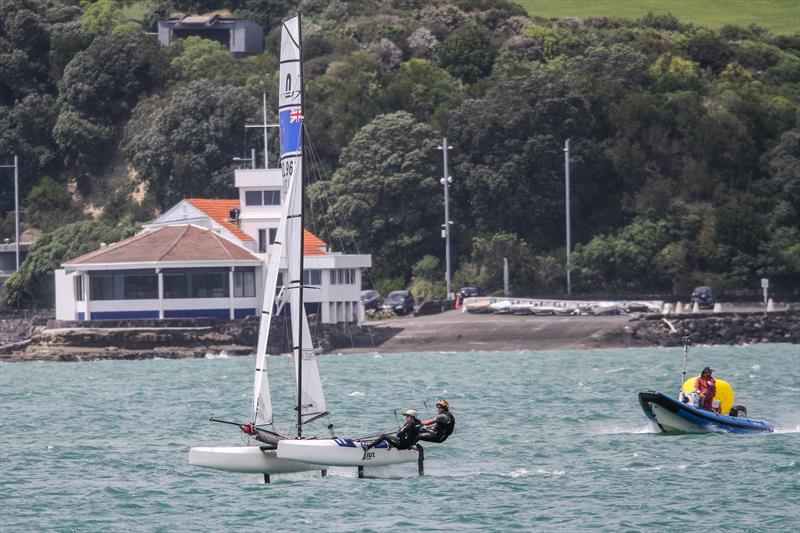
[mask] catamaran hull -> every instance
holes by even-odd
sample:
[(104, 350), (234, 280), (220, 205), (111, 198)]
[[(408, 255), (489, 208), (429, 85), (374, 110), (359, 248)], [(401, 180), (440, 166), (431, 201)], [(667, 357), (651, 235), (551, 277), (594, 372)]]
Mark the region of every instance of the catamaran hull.
[(360, 442), (349, 439), (323, 439), (295, 440), (285, 439), (278, 443), (277, 454), (278, 458), (320, 465), (341, 466), (381, 466), (418, 461), (420, 452), (416, 449), (400, 450), (394, 448), (390, 448), (384, 443), (369, 450), (365, 454)]
[(260, 446), (222, 446), (218, 447), (191, 447), (189, 453), (189, 464), (195, 466), (230, 472), (246, 473), (279, 474), (313, 470), (319, 470), (321, 466), (314, 464), (309, 464), (287, 459), (279, 458), (275, 450), (262, 450)]
[(700, 409), (691, 405), (681, 402), (661, 393), (652, 391), (639, 392), (639, 401), (646, 417), (654, 422), (666, 433), (684, 433), (725, 432), (741, 434), (762, 433), (769, 433), (774, 431), (774, 424), (761, 420), (728, 416)]

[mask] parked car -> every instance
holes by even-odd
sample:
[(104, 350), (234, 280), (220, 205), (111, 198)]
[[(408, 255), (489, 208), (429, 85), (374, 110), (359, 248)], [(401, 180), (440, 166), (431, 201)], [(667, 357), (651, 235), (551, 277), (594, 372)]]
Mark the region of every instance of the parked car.
[(398, 291), (394, 291), (389, 294), (385, 300), (382, 307), (392, 311), (398, 315), (404, 315), (413, 311), (414, 300), (412, 295), (409, 291), (403, 290)]
[(382, 306), (383, 300), (380, 295), (376, 290), (363, 290), (360, 295), (361, 302), (365, 310), (373, 309), (377, 310)]
[(475, 297), (480, 296), (480, 290), (475, 287), (463, 287), (459, 290), (459, 294), (462, 299), (469, 297)]
[(712, 291), (711, 287), (696, 287), (693, 291), (691, 295), (691, 300), (692, 306), (696, 301), (700, 308), (713, 308), (715, 301)]

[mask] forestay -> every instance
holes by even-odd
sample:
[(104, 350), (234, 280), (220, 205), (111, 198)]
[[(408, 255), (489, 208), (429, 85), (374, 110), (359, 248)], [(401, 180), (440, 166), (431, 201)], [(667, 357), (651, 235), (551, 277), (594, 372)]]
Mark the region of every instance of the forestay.
[[(303, 206), (302, 181), (303, 119), (299, 16), (283, 23), (281, 46), (279, 91), (279, 112), (281, 151), (281, 166), (284, 183), (288, 183), (289, 191), (286, 204), (289, 208), (286, 224), (286, 244), (289, 279), (288, 289), (292, 320), (293, 353), (295, 360), (295, 377), (300, 385), (299, 400), (303, 422), (327, 412), (325, 400), (302, 298), (300, 286), (303, 282), (302, 268), (303, 260), (302, 238), (303, 226), (302, 212)], [(297, 346), (302, 346), (302, 354), (298, 353)]]

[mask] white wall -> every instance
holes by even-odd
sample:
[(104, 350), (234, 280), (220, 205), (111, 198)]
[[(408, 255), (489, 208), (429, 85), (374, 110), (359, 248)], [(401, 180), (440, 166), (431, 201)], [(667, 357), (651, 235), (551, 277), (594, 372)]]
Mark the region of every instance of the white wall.
[(74, 273), (67, 274), (63, 269), (55, 269), (55, 288), (56, 310), (56, 320), (75, 320), (76, 308), (74, 294)]

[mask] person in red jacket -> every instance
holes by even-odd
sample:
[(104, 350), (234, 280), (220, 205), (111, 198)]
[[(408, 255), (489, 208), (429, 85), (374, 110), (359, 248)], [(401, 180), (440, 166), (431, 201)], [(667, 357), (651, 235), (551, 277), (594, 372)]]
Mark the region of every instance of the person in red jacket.
[(700, 376), (696, 379), (694, 387), (694, 392), (698, 393), (700, 397), (700, 408), (702, 409), (712, 411), (713, 401), (716, 394), (716, 384), (715, 380), (712, 376), (713, 370), (706, 366), (702, 371)]

